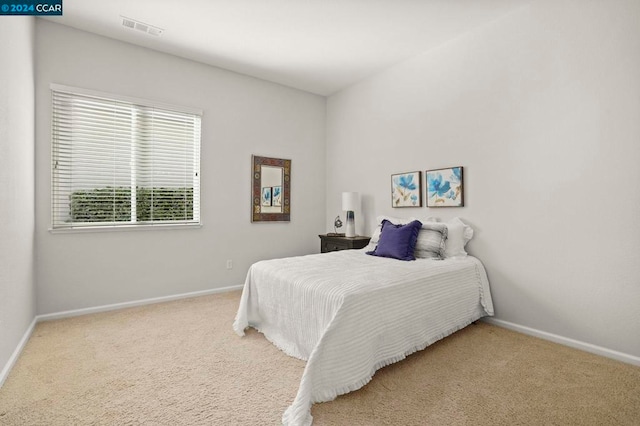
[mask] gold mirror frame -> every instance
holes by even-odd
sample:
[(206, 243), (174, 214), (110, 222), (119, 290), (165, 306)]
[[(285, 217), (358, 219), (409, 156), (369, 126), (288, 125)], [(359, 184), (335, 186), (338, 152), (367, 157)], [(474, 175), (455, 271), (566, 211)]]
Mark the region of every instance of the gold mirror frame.
[[(290, 199), (291, 177), (291, 160), (265, 157), (252, 155), (252, 181), (251, 222), (290, 222)], [(263, 182), (263, 167), (270, 168), (280, 168), (282, 171), (280, 185), (274, 184), (272, 181), (267, 184)], [(273, 206), (274, 192), (280, 187), (280, 193), (275, 196), (280, 198), (276, 198), (278, 206)], [(269, 192), (268, 200), (263, 200), (263, 193)], [(280, 206), (280, 211), (273, 211)]]

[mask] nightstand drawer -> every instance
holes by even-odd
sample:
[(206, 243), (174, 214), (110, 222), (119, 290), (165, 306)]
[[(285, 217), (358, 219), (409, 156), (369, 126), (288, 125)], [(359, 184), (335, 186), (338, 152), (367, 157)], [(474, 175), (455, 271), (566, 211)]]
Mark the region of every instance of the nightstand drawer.
[(321, 240), (321, 252), (324, 253), (328, 252), (352, 249), (360, 249), (366, 247), (369, 242), (370, 238), (361, 236), (351, 237), (339, 236), (323, 234), (319, 236)]
[(346, 243), (334, 241), (326, 241), (320, 244), (322, 244), (321, 250), (322, 252), (326, 252), (342, 250), (350, 249), (351, 247)]

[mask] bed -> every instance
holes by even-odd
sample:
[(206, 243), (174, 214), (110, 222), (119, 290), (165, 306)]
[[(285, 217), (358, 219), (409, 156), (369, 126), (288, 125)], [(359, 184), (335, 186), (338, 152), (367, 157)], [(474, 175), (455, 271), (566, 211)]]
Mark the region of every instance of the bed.
[(307, 361), (295, 399), (282, 416), (284, 425), (308, 425), (313, 422), (310, 410), (313, 403), (332, 400), (339, 395), (359, 389), (369, 382), (376, 371), (384, 366), (397, 362), (481, 318), (494, 313), (486, 271), (478, 258), (470, 256), (440, 260), (423, 259), (407, 262), (394, 259), (367, 255), (366, 249), (341, 251), (257, 262), (249, 268), (233, 328), (241, 337), (247, 327), (254, 327), (286, 354)]

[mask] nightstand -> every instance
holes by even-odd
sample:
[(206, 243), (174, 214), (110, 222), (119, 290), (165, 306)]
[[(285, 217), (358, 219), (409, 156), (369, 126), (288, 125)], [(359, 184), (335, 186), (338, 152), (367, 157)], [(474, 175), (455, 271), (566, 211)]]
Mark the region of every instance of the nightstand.
[(321, 242), (321, 253), (343, 250), (354, 249), (360, 249), (366, 247), (370, 241), (370, 237), (360, 236), (352, 237), (336, 236), (325, 234), (319, 235)]

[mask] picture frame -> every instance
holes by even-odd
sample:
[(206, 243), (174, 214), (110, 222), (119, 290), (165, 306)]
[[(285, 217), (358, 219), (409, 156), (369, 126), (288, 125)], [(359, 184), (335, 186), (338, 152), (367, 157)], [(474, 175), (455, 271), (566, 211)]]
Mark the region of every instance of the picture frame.
[(452, 167), (430, 170), (426, 170), (426, 189), (427, 207), (464, 207), (463, 166)]
[(391, 187), (392, 207), (394, 208), (411, 207), (422, 207), (422, 171), (414, 171), (391, 175)]
[[(291, 196), (292, 160), (279, 158), (252, 155), (251, 180), (252, 180), (251, 191), (251, 223), (290, 222), (291, 212)], [(279, 195), (278, 200), (274, 200), (274, 190), (279, 187)], [(268, 192), (268, 200), (262, 196)]]
[(261, 206), (264, 207), (271, 207), (272, 205), (272, 187), (263, 187), (261, 191)]
[(282, 186), (275, 186), (271, 188), (271, 194), (272, 206), (277, 207), (281, 207), (282, 205)]

